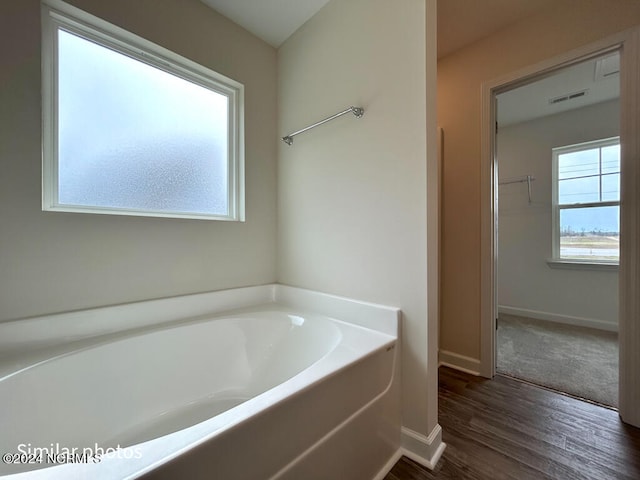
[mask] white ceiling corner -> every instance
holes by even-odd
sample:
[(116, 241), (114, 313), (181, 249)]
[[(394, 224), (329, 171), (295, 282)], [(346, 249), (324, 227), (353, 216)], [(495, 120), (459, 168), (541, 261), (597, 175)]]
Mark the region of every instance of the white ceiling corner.
[(200, 0), (205, 4), (244, 28), (271, 45), (277, 48), (310, 18), (318, 12), (330, 0)]

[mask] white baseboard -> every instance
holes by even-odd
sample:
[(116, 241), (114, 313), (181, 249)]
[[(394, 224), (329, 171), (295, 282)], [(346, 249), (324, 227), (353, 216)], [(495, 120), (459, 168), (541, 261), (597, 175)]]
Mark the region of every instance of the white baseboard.
[(480, 376), (480, 360), (465, 356), (452, 352), (444, 350), (439, 350), (439, 366), (447, 366), (476, 376)]
[(618, 327), (617, 323), (607, 322), (602, 320), (594, 319), (572, 316), (556, 314), (534, 310), (498, 305), (498, 312), (506, 314), (525, 317), (559, 323), (585, 327), (608, 331), (618, 332)]
[(445, 448), (446, 444), (442, 442), (442, 428), (437, 424), (428, 437), (425, 436), (405, 427), (401, 428), (401, 454), (433, 471)]
[(372, 480), (383, 480), (402, 456), (403, 454), (402, 450), (400, 447), (393, 455), (389, 460)]

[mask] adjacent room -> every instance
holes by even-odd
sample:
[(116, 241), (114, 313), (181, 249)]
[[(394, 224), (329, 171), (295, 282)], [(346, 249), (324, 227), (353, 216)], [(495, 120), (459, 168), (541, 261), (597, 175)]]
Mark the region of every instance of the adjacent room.
[(617, 52), (574, 65), (497, 96), (498, 129), (496, 134), (498, 174), (498, 300), (497, 371), (612, 407), (617, 407), (618, 385), (618, 296), (620, 156), (619, 56)]
[[(620, 51), (620, 39), (640, 25), (640, 5), (630, 1), (529, 0), (472, 2), (443, 0), (438, 3), (438, 124), (443, 133), (440, 281), (440, 376), (439, 419), (447, 447), (436, 472), (419, 478), (636, 478), (640, 474), (637, 453), (640, 448), (637, 430), (624, 423), (639, 424), (632, 405), (640, 404), (638, 374), (632, 372), (638, 350), (637, 310), (628, 299), (638, 297), (638, 288), (629, 274), (635, 267), (637, 256), (624, 250), (638, 245), (636, 236), (624, 237), (636, 228), (635, 191), (636, 166), (626, 153), (635, 158), (636, 121), (629, 116), (635, 109), (633, 67), (624, 67), (626, 59), (637, 57), (634, 49), (621, 50), (619, 131), (583, 132), (562, 140), (562, 131), (556, 127), (557, 142), (543, 146), (544, 118), (500, 126), (499, 96), (546, 77), (560, 69)], [(588, 205), (575, 202), (553, 204), (552, 174), (553, 148), (572, 147), (591, 140), (607, 140), (621, 135), (620, 266), (598, 265), (598, 271), (562, 268), (554, 258), (551, 222), (536, 223), (531, 229), (524, 219), (551, 219), (555, 209), (564, 220)], [(544, 336), (538, 327), (550, 319), (541, 312), (556, 316), (553, 329), (564, 334), (564, 326), (557, 319), (613, 334), (618, 330), (618, 379), (610, 377), (611, 368), (582, 378), (579, 385), (593, 387), (606, 381), (608, 392), (618, 393), (618, 412), (562, 394), (500, 373), (499, 339), (505, 314), (526, 317), (538, 340), (555, 341), (559, 335)], [(541, 367), (538, 360), (562, 363), (565, 370), (555, 377), (564, 382), (575, 374), (583, 375), (581, 361), (553, 353), (548, 342), (535, 349), (513, 342), (507, 346), (514, 356), (531, 353), (533, 373), (555, 375), (549, 363)], [(583, 255), (588, 231), (612, 233), (616, 225), (600, 223), (557, 235), (559, 253)], [(512, 149), (508, 159), (500, 158), (501, 137), (508, 130), (522, 132), (528, 142), (524, 151)], [(566, 87), (542, 100), (543, 107), (573, 95), (579, 103), (583, 88)], [(613, 233), (595, 246), (592, 238), (587, 248), (611, 256), (617, 237)], [(614, 102), (602, 101), (602, 114), (611, 119)], [(527, 164), (522, 154), (539, 151)], [(504, 234), (519, 241), (504, 244)], [(522, 129), (525, 124), (539, 127), (538, 131)], [(568, 126), (582, 125), (582, 115)], [(589, 287), (588, 293), (579, 293), (583, 283)], [(556, 275), (557, 283), (540, 274)], [(573, 393), (584, 397), (597, 392)], [(402, 473), (413, 470), (407, 464)], [(565, 383), (554, 388), (568, 389)]]

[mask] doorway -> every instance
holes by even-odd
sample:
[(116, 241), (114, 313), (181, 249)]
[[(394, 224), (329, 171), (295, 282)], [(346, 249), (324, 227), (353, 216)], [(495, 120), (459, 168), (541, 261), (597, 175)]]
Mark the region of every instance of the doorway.
[(611, 407), (618, 407), (618, 280), (620, 184), (620, 150), (619, 53), (615, 51), (559, 69), (543, 77), (497, 94), (495, 151), (498, 177), (497, 262), (497, 372)]
[(498, 181), (494, 139), (496, 114), (495, 97), (500, 93), (528, 83), (561, 68), (609, 53), (620, 51), (621, 127), (620, 131), (622, 176), (620, 218), (619, 319), (619, 413), (624, 421), (640, 427), (640, 410), (637, 406), (640, 399), (640, 383), (636, 381), (640, 373), (640, 316), (640, 255), (640, 92), (640, 29), (635, 28), (491, 81), (484, 83), (482, 87), (481, 184), (481, 237), (480, 241), (481, 261), (481, 305), (480, 374), (491, 379), (496, 371), (496, 324), (498, 299), (496, 282), (497, 272), (497, 237), (496, 226), (498, 209), (497, 196)]

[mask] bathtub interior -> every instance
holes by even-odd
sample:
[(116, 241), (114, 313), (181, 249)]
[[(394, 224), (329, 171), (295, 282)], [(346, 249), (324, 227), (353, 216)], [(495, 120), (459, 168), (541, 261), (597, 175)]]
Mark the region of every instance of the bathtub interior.
[(0, 380), (0, 408), (5, 434), (0, 441), (0, 451), (12, 452), (20, 444), (45, 446), (55, 443), (78, 448), (96, 443), (107, 447), (132, 445), (180, 430), (224, 412), (286, 381), (322, 358), (340, 342), (341, 332), (334, 322), (317, 315), (298, 315), (270, 306), (247, 310), (212, 320), (208, 319), (101, 343), (75, 350), (21, 370)]
[[(353, 363), (393, 348), (396, 342), (399, 310), (370, 304), (361, 305), (349, 300), (282, 286), (263, 286), (233, 291), (233, 302), (240, 296), (257, 298), (272, 297), (268, 304), (255, 302), (249, 306), (153, 325), (150, 316), (142, 320), (149, 325), (80, 339), (59, 337), (55, 342), (32, 342), (31, 349), (8, 349), (10, 354), (0, 358), (0, 409), (5, 435), (0, 435), (0, 450), (14, 452), (17, 444), (83, 446), (97, 444), (104, 447), (134, 445), (144, 451), (144, 461), (134, 464), (113, 463), (109, 458), (100, 463), (105, 478), (134, 477), (167, 461), (269, 410), (343, 370)], [(92, 466), (62, 465), (28, 473), (48, 478), (56, 472), (63, 476)], [(167, 303), (197, 305), (190, 299), (163, 299), (155, 302), (154, 312)], [(32, 464), (28, 468), (5, 466), (0, 474), (46, 467)], [(227, 298), (227, 291), (196, 298), (202, 305), (218, 295)], [(78, 320), (77, 312), (72, 313), (67, 331), (73, 331)], [(288, 296), (288, 303), (275, 303), (274, 287), (280, 296)], [(38, 327), (44, 319), (37, 319), (29, 328), (39, 337)], [(378, 376), (382, 385), (393, 380)], [(94, 477), (98, 470), (85, 470)], [(21, 333), (12, 326), (12, 335)], [(300, 304), (313, 306), (306, 311)], [(147, 309), (135, 304), (137, 311)], [(323, 312), (318, 305), (330, 307)]]

